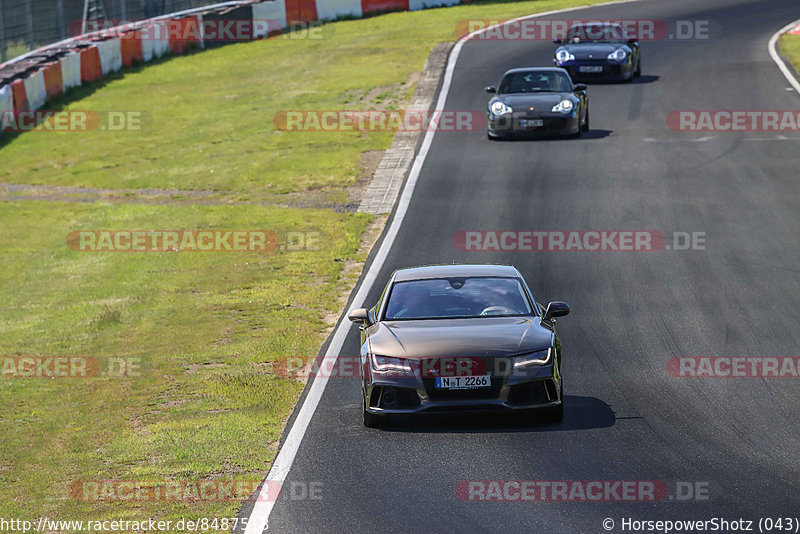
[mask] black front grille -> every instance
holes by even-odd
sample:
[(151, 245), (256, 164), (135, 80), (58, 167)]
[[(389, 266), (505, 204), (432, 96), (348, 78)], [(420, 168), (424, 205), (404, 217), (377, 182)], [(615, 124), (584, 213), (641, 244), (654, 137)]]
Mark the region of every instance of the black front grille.
[[(426, 409), (426, 413), (445, 412), (474, 412), (476, 407), (469, 405), (451, 405), (449, 406), (436, 406)], [(496, 411), (507, 410), (503, 406), (488, 404), (480, 407), (481, 411)]]
[(565, 129), (567, 126), (567, 119), (563, 118), (552, 118), (544, 120), (544, 129), (547, 131), (559, 131)]
[[(577, 66), (572, 66), (567, 69), (572, 78), (598, 78), (611, 75), (614, 76), (622, 74), (622, 69), (621, 65), (614, 64), (610, 64), (606, 62), (588, 60), (581, 62), (581, 65)], [(579, 72), (579, 66), (602, 66), (603, 70), (600, 72)]]
[[(508, 118), (504, 117), (496, 119), (494, 123), (494, 130), (502, 133), (503, 131), (520, 133), (525, 132), (535, 133), (540, 132), (544, 132), (563, 131), (567, 126), (567, 118), (557, 117), (543, 117), (532, 114), (526, 114), (522, 117)], [(533, 127), (523, 126), (520, 121), (529, 121), (537, 119), (542, 120), (542, 125)]]
[(414, 408), (420, 405), (420, 399), (415, 389), (383, 386), (380, 398), (380, 403), (379, 407), (385, 409), (405, 409)]

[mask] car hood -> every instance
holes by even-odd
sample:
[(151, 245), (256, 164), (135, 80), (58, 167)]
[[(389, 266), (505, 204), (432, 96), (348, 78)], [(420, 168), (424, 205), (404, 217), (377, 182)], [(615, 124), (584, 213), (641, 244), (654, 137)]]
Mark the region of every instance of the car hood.
[(625, 45), (621, 43), (617, 44), (605, 43), (578, 43), (574, 44), (567, 44), (562, 47), (575, 56), (576, 59), (589, 59), (591, 54), (592, 59), (606, 59), (609, 54), (620, 48), (625, 48)]
[(524, 111), (520, 108), (527, 108), (532, 107), (543, 110), (549, 111), (557, 104), (566, 98), (570, 97), (571, 93), (549, 93), (519, 94), (506, 94), (498, 95), (499, 99), (511, 107), (515, 111)]
[(544, 349), (552, 346), (554, 336), (551, 330), (541, 326), (539, 317), (487, 318), (474, 319), (451, 319), (384, 321), (372, 326), (368, 331), (371, 353), (387, 356), (420, 359), (435, 357), (501, 357)]

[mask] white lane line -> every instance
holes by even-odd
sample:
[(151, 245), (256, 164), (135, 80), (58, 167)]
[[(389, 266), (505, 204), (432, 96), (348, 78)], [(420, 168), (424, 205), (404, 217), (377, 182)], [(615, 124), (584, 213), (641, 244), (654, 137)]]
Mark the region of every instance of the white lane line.
[(787, 137), (783, 135), (779, 135), (775, 137), (744, 138), (743, 140), (748, 142), (775, 141), (800, 141), (800, 138), (796, 137)]
[(786, 64), (777, 50), (777, 41), (782, 34), (796, 27), (800, 24), (800, 19), (799, 19), (785, 26), (772, 35), (768, 43), (768, 50), (771, 57), (796, 92), (800, 93), (800, 83), (793, 72)]
[(716, 136), (703, 136), (705, 137), (693, 138), (653, 138), (649, 137), (643, 138), (644, 141), (650, 143), (670, 143), (699, 142), (704, 142), (716, 139)]
[[(276, 501), (270, 494), (270, 488), (282, 486), (292, 465), (312, 417), (327, 385), (329, 377), (324, 374), (315, 378), (287, 436), (274, 461), (248, 519), (245, 534), (260, 534), (268, 528), (268, 520)], [(406, 215), (420, 172), (433, 140), (436, 128), (434, 124), (426, 133), (399, 200), (393, 221), (353, 300), (353, 305), (357, 306), (364, 301), (384, 264)], [(456, 63), (465, 42), (475, 36), (503, 25), (529, 19), (584, 9), (640, 1), (638, 0), (615, 0), (589, 6), (578, 6), (525, 16), (477, 30), (461, 38), (454, 47), (448, 60), (443, 83), (435, 109), (443, 109), (448, 95)], [(345, 315), (340, 320), (322, 363), (323, 367), (333, 365), (342, 347), (350, 326)]]

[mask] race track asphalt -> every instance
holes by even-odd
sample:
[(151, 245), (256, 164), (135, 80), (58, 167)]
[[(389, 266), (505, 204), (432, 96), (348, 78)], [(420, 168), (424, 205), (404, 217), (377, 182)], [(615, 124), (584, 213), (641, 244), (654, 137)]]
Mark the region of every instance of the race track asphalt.
[[(557, 322), (564, 353), (566, 418), (562, 424), (534, 424), (505, 417), (434, 417), (401, 421), (384, 431), (363, 428), (358, 379), (330, 379), (285, 483), (321, 487), (321, 499), (280, 498), (269, 519), (270, 532), (604, 532), (601, 521), (611, 517), (620, 531), (622, 519), (750, 519), (800, 514), (800, 380), (788, 378), (706, 379), (675, 378), (667, 372), (667, 359), (677, 356), (799, 356), (800, 344), (800, 135), (767, 133), (699, 133), (670, 131), (664, 118), (673, 110), (797, 110), (800, 100), (768, 55), (767, 42), (775, 31), (800, 16), (800, 3), (793, 0), (645, 0), (638, 2), (585, 9), (551, 18), (609, 18), (710, 21), (710, 39), (644, 41), (642, 77), (632, 84), (590, 85), (591, 132), (580, 139), (491, 142), (483, 131), (436, 133), (398, 237), (365, 304), (371, 307), (393, 269), (423, 264), (460, 262), (514, 264), (527, 278), (538, 301), (565, 300), (574, 312)], [(673, 232), (705, 232), (705, 250), (640, 252), (467, 252), (456, 249), (451, 238), (461, 230), (656, 230), (671, 240)], [(454, 492), (460, 480), (664, 480), (673, 497), (659, 502), (558, 503), (464, 502)], [(445, 106), (451, 110), (485, 110), (484, 86), (495, 84), (508, 67), (552, 65), (553, 43), (548, 41), (472, 41), (464, 44)], [(676, 484), (681, 481), (708, 485), (708, 500), (676, 501)], [(358, 330), (353, 327), (341, 354), (358, 355)]]

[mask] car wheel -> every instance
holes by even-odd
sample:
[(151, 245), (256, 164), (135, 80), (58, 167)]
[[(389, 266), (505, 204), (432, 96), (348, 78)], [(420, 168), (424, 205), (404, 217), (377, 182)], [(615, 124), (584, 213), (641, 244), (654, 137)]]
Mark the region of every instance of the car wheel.
[(636, 78), (641, 76), (641, 58), (639, 58), (637, 62), (637, 67), (634, 74)]
[(363, 410), (363, 423), (365, 427), (370, 428), (381, 428), (385, 426), (388, 422), (388, 416), (385, 416), (374, 414), (369, 413), (364, 405)]
[(585, 119), (585, 123), (583, 126), (583, 132), (588, 132), (590, 129), (590, 120), (589, 109), (587, 108), (586, 116)]

